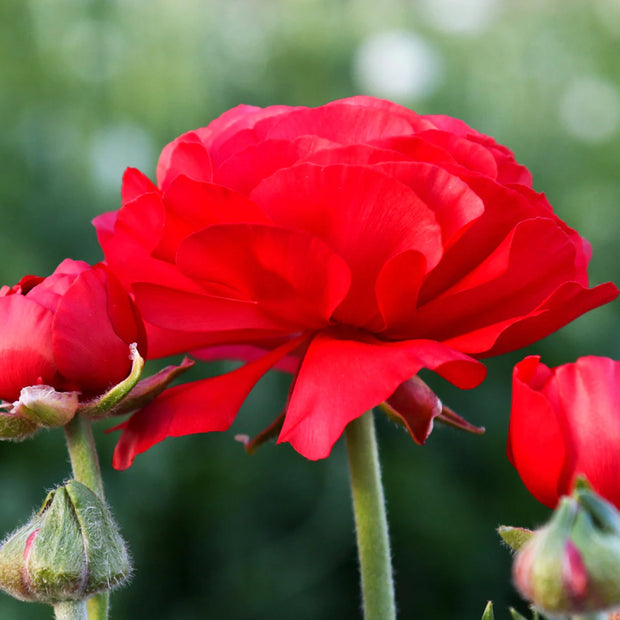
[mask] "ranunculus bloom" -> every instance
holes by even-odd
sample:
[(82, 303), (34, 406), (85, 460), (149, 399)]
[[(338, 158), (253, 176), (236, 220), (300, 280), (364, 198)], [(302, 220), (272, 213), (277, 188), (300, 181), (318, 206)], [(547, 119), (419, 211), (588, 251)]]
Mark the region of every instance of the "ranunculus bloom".
[(508, 456), (531, 494), (548, 507), (555, 507), (560, 496), (571, 493), (576, 475), (583, 474), (598, 493), (620, 508), (620, 362), (608, 358), (589, 356), (578, 359), (575, 363), (549, 368), (543, 364), (538, 356), (529, 356), (516, 365), (513, 375), (513, 395), (508, 442)]
[(137, 342), (139, 351), (145, 356), (145, 339), (144, 328), (132, 300), (116, 277), (102, 264), (91, 267), (87, 263), (65, 259), (47, 279), (27, 275), (17, 286), (0, 288), (0, 399), (9, 403), (19, 398), (21, 389), (28, 386), (47, 385), (59, 391), (77, 391), (87, 396), (98, 395), (127, 377), (132, 365), (129, 355), (129, 345)]
[(295, 373), (280, 437), (311, 460), (327, 456), (346, 424), (386, 399), (404, 382), (426, 366), (461, 388), (472, 388), (482, 380), (485, 368), (473, 358), (499, 354), (538, 340), (581, 314), (612, 299), (618, 292), (610, 283), (589, 290), (586, 269), (590, 253), (588, 243), (556, 217), (544, 196), (532, 190), (530, 172), (515, 162), (512, 152), (454, 118), (419, 115), (398, 105), (368, 97), (354, 97), (315, 108), (237, 106), (204, 128), (183, 135), (164, 148), (158, 163), (156, 185), (134, 168), (124, 174), (121, 211), (101, 215), (95, 222), (108, 264), (132, 291), (148, 325), (149, 345), (153, 357), (201, 349), (204, 359), (228, 356), (249, 362), (240, 369), (217, 378), (173, 388), (126, 424), (115, 455), (116, 467), (127, 467), (135, 455), (168, 436), (227, 429), (254, 383), (277, 363)]

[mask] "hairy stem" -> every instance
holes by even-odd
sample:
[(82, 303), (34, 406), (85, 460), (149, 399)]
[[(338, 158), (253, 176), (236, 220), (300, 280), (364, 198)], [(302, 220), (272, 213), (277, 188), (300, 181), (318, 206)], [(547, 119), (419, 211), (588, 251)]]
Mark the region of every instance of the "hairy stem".
[(396, 612), (387, 520), (375, 431), (373, 414), (371, 410), (348, 425), (345, 432), (358, 546), (364, 614), (365, 620), (393, 620), (396, 616)]

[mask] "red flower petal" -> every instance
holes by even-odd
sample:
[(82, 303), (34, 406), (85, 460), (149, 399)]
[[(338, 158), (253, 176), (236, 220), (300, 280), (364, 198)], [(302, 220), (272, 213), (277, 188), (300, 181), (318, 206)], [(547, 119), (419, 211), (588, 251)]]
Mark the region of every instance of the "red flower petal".
[[(508, 322), (492, 345), (486, 343), (481, 333), (478, 337), (478, 343), (473, 345), (474, 336), (472, 335), (471, 345), (467, 342), (468, 336), (454, 339), (454, 344), (447, 342), (451, 346), (457, 346), (462, 349), (485, 357), (502, 354), (532, 344), (552, 333), (589, 311), (612, 301), (618, 296), (618, 290), (614, 284), (610, 282), (588, 289), (576, 283), (569, 282), (562, 285), (551, 294), (548, 299), (526, 317), (521, 317)], [(484, 349), (476, 353), (472, 348)]]
[(288, 342), (274, 350), (232, 372), (216, 377), (177, 386), (169, 389), (117, 428), (124, 428), (114, 453), (113, 466), (117, 469), (125, 469), (129, 467), (136, 456), (167, 437), (214, 431), (222, 431), (228, 429), (234, 420), (241, 405), (258, 380), (275, 364), (306, 340), (308, 336), (302, 336)]
[[(350, 99), (331, 103), (321, 107), (297, 109), (279, 117), (277, 123), (273, 123), (264, 137), (270, 139), (294, 139), (301, 135), (315, 135), (342, 144), (366, 143), (370, 141), (394, 136), (411, 135), (414, 131), (432, 127), (432, 125), (416, 114), (400, 106), (388, 102), (378, 105), (379, 100), (365, 101)], [(395, 115), (394, 110), (399, 110)]]
[(143, 173), (136, 169), (131, 167), (126, 169), (123, 175), (121, 194), (122, 196), (122, 205), (126, 204), (134, 200), (143, 194), (147, 193), (158, 192), (157, 187)]
[[(574, 259), (575, 249), (568, 236), (550, 219), (539, 218), (521, 222), (490, 256), (444, 293), (419, 308), (417, 315), (410, 325), (411, 334), (420, 334), (443, 341), (451, 338), (451, 346), (455, 346), (457, 336), (478, 330), (490, 325), (498, 324), (512, 317), (516, 321), (534, 311), (558, 288), (575, 277)], [(468, 352), (482, 353), (483, 349)]]
[(200, 183), (181, 175), (172, 182), (164, 195), (166, 213), (164, 226), (158, 244), (153, 253), (154, 257), (173, 263), (180, 243), (188, 235), (214, 224), (240, 222), (269, 223), (269, 219), (256, 204), (239, 194), (225, 187), (208, 183)]
[(620, 443), (620, 362), (606, 358), (590, 356), (581, 358), (574, 363), (550, 369), (540, 362), (538, 356), (529, 356), (515, 366), (513, 377), (513, 397), (508, 442), (508, 455), (528, 489), (538, 500), (550, 507), (554, 507), (560, 495), (570, 493), (577, 474), (585, 475), (596, 491), (620, 507), (620, 455), (617, 448)]
[(280, 168), (288, 167), (318, 151), (322, 153), (328, 148), (335, 145), (331, 141), (313, 136), (302, 136), (292, 141), (280, 140), (267, 140), (251, 145), (227, 158), (216, 170), (214, 174), (215, 182), (234, 189), (243, 194), (247, 194), (264, 178), (268, 177)]
[(483, 380), (486, 370), (483, 365), (463, 354), (432, 341), (422, 340), (416, 341), (384, 342), (360, 332), (347, 337), (334, 331), (319, 333), (310, 343), (295, 381), (279, 442), (290, 442), (296, 450), (311, 460), (327, 457), (348, 423), (387, 399), (399, 385), (425, 367), (434, 370), (459, 387), (472, 388)]
[(291, 332), (290, 327), (266, 315), (256, 303), (250, 300), (242, 300), (211, 296), (203, 293), (193, 293), (147, 283), (138, 283), (134, 286), (136, 300), (143, 316), (148, 321), (159, 327), (177, 332), (182, 331), (206, 334), (203, 341), (196, 342), (194, 349), (209, 344), (215, 334), (217, 343), (221, 343), (221, 336), (217, 338), (217, 332), (237, 332), (248, 335), (248, 330), (256, 330), (260, 338)]
[(432, 164), (413, 162), (391, 162), (376, 166), (376, 168), (404, 183), (412, 189), (416, 194), (433, 212), (441, 228), (444, 251), (448, 249), (467, 231), (470, 226), (484, 214), (485, 208), (483, 201), (463, 180), (443, 168)]
[(140, 354), (143, 358), (147, 358), (146, 336), (141, 318), (129, 295), (120, 282), (101, 262), (92, 268), (106, 290), (108, 303), (107, 308), (109, 320), (114, 331), (122, 341), (129, 344), (136, 343)]
[(377, 330), (393, 334), (407, 331), (417, 311), (418, 295), (426, 270), (426, 261), (423, 255), (416, 251), (409, 250), (395, 256), (388, 260), (379, 274), (376, 286), (376, 292), (383, 323)]
[(18, 399), (21, 388), (39, 383), (52, 384), (56, 371), (52, 347), (52, 312), (24, 296), (16, 294), (0, 297), (0, 369), (0, 399), (11, 402)]
[(143, 195), (122, 207), (114, 224), (114, 235), (109, 235), (105, 231), (97, 236), (106, 256), (106, 262), (128, 290), (134, 282), (154, 282), (164, 285), (169, 285), (191, 291), (200, 291), (200, 287), (186, 277), (172, 264), (153, 257), (152, 253), (164, 227), (165, 219), (164, 206), (159, 192)]
[(442, 254), (441, 233), (434, 214), (411, 190), (393, 178), (367, 167), (357, 166), (331, 166), (321, 167), (310, 164), (302, 164), (280, 171), (265, 180), (250, 195), (276, 223), (308, 231), (322, 239), (336, 252), (345, 259), (352, 271), (352, 282), (349, 294), (335, 315), (336, 320), (349, 325), (363, 326), (374, 319), (379, 312), (374, 292), (375, 281), (385, 262), (392, 256), (406, 250), (415, 249), (424, 255), (429, 269), (438, 262)]
[(163, 192), (176, 177), (182, 174), (200, 182), (208, 182), (212, 180), (213, 174), (213, 165), (209, 154), (199, 136), (196, 132), (188, 132), (167, 145), (162, 151), (157, 167), (156, 174), (159, 186)]
[(130, 371), (129, 344), (121, 339), (113, 329), (108, 312), (107, 289), (100, 279), (98, 270), (92, 269), (81, 273), (60, 300), (53, 324), (53, 340), (54, 354), (59, 372), (81, 391), (89, 393), (99, 393), (124, 379)]
[(178, 250), (177, 263), (186, 275), (208, 285), (213, 283), (225, 285), (229, 292), (228, 297), (256, 304), (268, 315), (279, 318), (297, 331), (304, 328), (320, 328), (326, 325), (334, 310), (346, 295), (350, 282), (350, 273), (346, 263), (321, 240), (307, 232), (254, 224), (224, 224), (210, 227), (187, 238)]
[[(553, 408), (543, 393), (528, 386), (529, 382), (546, 383), (550, 375), (549, 369), (540, 363), (540, 356), (529, 356), (515, 366), (513, 374), (513, 397), (512, 406), (513, 412), (519, 411), (519, 415), (511, 414), (508, 443), (508, 458), (519, 471), (530, 492), (541, 502), (549, 506), (555, 505), (558, 493), (557, 484), (565, 457), (565, 449), (561, 440), (562, 435), (561, 422)], [(520, 449), (523, 445), (527, 446), (526, 450)]]

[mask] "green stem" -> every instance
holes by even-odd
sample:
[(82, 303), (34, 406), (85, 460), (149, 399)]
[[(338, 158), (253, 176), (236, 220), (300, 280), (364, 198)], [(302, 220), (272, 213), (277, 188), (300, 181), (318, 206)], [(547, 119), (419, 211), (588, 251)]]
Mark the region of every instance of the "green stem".
[(98, 457), (94, 441), (90, 420), (78, 414), (65, 427), (66, 439), (72, 467), (74, 479), (86, 485), (103, 500), (104, 496), (103, 486)]
[(88, 620), (87, 609), (85, 601), (66, 601), (55, 604), (54, 607), (55, 616), (56, 620)]
[[(86, 485), (104, 501), (103, 483), (90, 420), (78, 414), (65, 427), (67, 445), (72, 467), (74, 479)], [(109, 592), (105, 591), (92, 597), (87, 600), (88, 620), (107, 620), (109, 608)]]
[(394, 591), (387, 521), (374, 423), (373, 413), (370, 411), (348, 425), (345, 434), (348, 455), (360, 566), (364, 614), (365, 620), (393, 620), (396, 616)]

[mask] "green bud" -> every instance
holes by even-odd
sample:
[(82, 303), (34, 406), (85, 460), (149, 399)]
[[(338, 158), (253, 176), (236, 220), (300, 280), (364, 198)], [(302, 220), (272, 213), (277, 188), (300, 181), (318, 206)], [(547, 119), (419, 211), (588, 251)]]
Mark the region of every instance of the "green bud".
[(61, 601), (82, 600), (96, 593), (111, 589), (125, 583), (131, 572), (131, 564), (125, 544), (107, 507), (87, 486), (73, 480), (49, 493), (42, 507), (29, 523), (8, 536), (0, 549), (0, 586), (10, 594), (21, 600), (55, 604)]
[(570, 616), (610, 611), (620, 605), (620, 516), (612, 505), (594, 494), (591, 490), (578, 487), (572, 495), (563, 497), (548, 524), (536, 531), (516, 555), (513, 570), (515, 585), (524, 597), (533, 602), (542, 612), (551, 616)]

